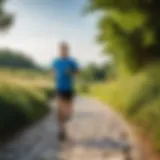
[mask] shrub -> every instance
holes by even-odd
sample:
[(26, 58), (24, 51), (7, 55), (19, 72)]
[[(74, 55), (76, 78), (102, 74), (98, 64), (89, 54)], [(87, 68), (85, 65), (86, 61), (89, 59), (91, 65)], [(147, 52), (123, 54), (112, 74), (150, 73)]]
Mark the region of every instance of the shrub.
[(77, 86), (77, 88), (78, 92), (83, 93), (88, 93), (89, 91), (89, 85), (86, 81), (86, 83), (79, 83)]
[(160, 128), (159, 130), (160, 122), (160, 74), (159, 76), (160, 65), (158, 64), (152, 64), (148, 66), (142, 71), (136, 75), (123, 79), (118, 80), (113, 82), (108, 82), (108, 84), (95, 84), (91, 86), (90, 93), (91, 95), (96, 97), (100, 99), (114, 107), (114, 109), (115, 109), (126, 115), (128, 119), (132, 120), (134, 122), (138, 125), (142, 127), (147, 134), (152, 136), (153, 142), (158, 150), (159, 148), (160, 150)]
[[(27, 81), (27, 78), (24, 83), (23, 79), (18, 78), (16, 79), (15, 77), (7, 76), (11, 78), (10, 79), (4, 79), (0, 84), (0, 133), (2, 134), (6, 134), (11, 133), (20, 127), (24, 126), (25, 124), (34, 122), (42, 117), (47, 113), (49, 109), (47, 106), (47, 91), (49, 87), (50, 89), (50, 85), (43, 85), (48, 83), (47, 79), (44, 84), (42, 82), (42, 80), (40, 83), (39, 77), (36, 79)], [(5, 77), (4, 73), (3, 76)]]

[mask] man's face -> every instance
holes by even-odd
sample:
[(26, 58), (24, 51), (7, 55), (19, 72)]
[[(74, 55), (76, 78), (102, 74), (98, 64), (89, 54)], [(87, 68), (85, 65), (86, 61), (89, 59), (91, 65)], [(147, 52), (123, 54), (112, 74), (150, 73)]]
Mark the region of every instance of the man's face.
[(60, 56), (64, 58), (67, 57), (68, 57), (68, 51), (69, 53), (68, 45), (64, 43), (65, 44), (60, 44)]

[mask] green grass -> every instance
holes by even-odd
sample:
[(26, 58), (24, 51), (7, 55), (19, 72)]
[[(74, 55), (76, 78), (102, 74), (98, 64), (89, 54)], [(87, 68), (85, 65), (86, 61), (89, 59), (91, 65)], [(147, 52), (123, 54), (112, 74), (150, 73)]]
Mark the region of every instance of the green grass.
[(156, 149), (160, 150), (160, 128), (159, 130), (160, 122), (160, 73), (159, 75), (160, 66), (159, 64), (155, 64), (147, 67), (142, 71), (136, 75), (129, 77), (126, 79), (120, 79), (116, 81), (112, 81), (105, 84), (103, 83), (95, 84), (91, 85), (90, 90), (90, 95), (95, 97), (112, 106), (116, 110), (120, 112), (133, 122), (144, 130), (148, 136), (151, 136), (153, 143), (156, 148)]
[(0, 133), (2, 134), (6, 134), (11, 133), (20, 127), (23, 126), (28, 123), (31, 123), (39, 119), (45, 115), (48, 111), (49, 110), (47, 106), (47, 92), (51, 87), (51, 82), (48, 76), (43, 75), (40, 73), (33, 72), (27, 71), (14, 71), (6, 70), (2, 69), (4, 70), (0, 70), (0, 76), (2, 77), (0, 81)]

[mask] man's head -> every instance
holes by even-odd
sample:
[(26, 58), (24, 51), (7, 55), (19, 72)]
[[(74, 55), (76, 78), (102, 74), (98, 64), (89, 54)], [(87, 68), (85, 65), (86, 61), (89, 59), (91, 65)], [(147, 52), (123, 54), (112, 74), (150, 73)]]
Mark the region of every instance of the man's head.
[(61, 57), (63, 58), (68, 57), (69, 53), (69, 47), (67, 43), (66, 42), (62, 42), (59, 44), (60, 56)]

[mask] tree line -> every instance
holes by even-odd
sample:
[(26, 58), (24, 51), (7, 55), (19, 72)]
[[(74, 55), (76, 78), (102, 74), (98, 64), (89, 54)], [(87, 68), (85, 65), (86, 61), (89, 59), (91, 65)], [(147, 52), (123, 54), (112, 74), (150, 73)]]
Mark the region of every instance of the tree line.
[(14, 68), (29, 69), (38, 69), (38, 65), (30, 58), (20, 52), (16, 51), (14, 51), (7, 49), (1, 49), (0, 52), (0, 67), (6, 68), (4, 67), (10, 68)]
[(100, 81), (105, 81), (111, 78), (115, 78), (116, 77), (114, 69), (113, 64), (109, 63), (105, 63), (101, 65), (97, 65), (96, 63), (90, 63), (81, 70), (80, 77), (84, 80), (89, 82)]

